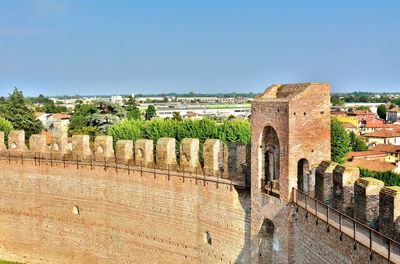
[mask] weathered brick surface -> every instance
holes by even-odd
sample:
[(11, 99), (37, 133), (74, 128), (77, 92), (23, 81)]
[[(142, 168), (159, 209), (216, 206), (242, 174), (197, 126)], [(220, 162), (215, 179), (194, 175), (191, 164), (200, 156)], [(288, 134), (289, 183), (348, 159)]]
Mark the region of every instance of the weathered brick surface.
[(335, 162), (329, 161), (324, 161), (320, 163), (315, 172), (315, 198), (327, 204), (332, 205), (333, 195), (333, 171), (337, 165)]
[(87, 160), (92, 157), (92, 153), (90, 149), (89, 136), (87, 135), (73, 135), (72, 138), (72, 158), (75, 160)]
[(221, 172), (221, 168), (223, 168), (223, 144), (221, 140), (215, 139), (208, 139), (204, 142), (203, 146), (204, 168), (204, 172), (206, 175), (213, 176), (219, 176)]
[(117, 163), (133, 165), (133, 147), (134, 145), (132, 140), (118, 140), (116, 144), (116, 151)]
[(46, 135), (41, 134), (37, 134), (35, 135), (31, 135), (31, 136), (29, 140), (29, 148), (31, 152), (36, 153), (40, 152), (43, 153), (48, 152), (48, 147), (46, 143)]
[(62, 159), (64, 159), (64, 155), (69, 154), (71, 151), (68, 146), (68, 136), (66, 132), (59, 132), (51, 135), (51, 151), (53, 158), (61, 160)]
[(380, 190), (384, 187), (384, 182), (370, 177), (361, 178), (356, 181), (354, 187), (354, 218), (359, 221), (366, 224), (371, 227), (376, 228), (378, 227), (379, 213), (379, 194)]
[[(0, 258), (33, 263), (249, 263), (250, 249), (250, 196), (248, 191), (237, 191), (226, 185), (208, 182), (204, 184), (188, 178), (183, 182), (181, 177), (154, 176), (152, 172), (128, 172), (120, 168), (117, 173), (114, 169), (82, 165), (77, 170), (75, 162), (67, 163), (65, 169), (62, 163), (55, 163), (43, 162), (40, 166), (31, 161), (26, 160), (22, 166), (20, 160), (12, 160), (10, 165), (6, 160), (0, 160), (0, 191), (2, 195), (0, 201)], [(211, 244), (207, 243), (204, 238), (206, 231), (211, 236)]]
[(135, 142), (135, 164), (138, 166), (142, 166), (150, 168), (154, 168), (154, 145), (153, 140), (141, 139), (140, 139)]
[(157, 167), (161, 169), (168, 169), (176, 171), (178, 169), (176, 155), (176, 143), (174, 138), (161, 138), (157, 141), (156, 150), (156, 159)]
[(385, 234), (390, 237), (395, 237), (393, 238), (399, 239), (400, 223), (399, 224), (400, 214), (400, 186), (385, 186), (380, 190), (379, 195), (379, 231)]
[(292, 217), (294, 232), (294, 263), (352, 263), (356, 264), (373, 263), (387, 263), (387, 260), (375, 253), (373, 253), (373, 258), (371, 262), (368, 248), (358, 243), (354, 251), (354, 240), (346, 235), (342, 236), (342, 241), (339, 241), (340, 231), (331, 227), (327, 233), (327, 227), (325, 223), (321, 221), (316, 225), (316, 219), (314, 215), (308, 213), (308, 218), (305, 217), (305, 211), (301, 208), (297, 214), (293, 208), (292, 211)]
[(106, 160), (106, 161), (110, 160), (114, 160), (114, 158), (113, 137), (111, 136), (97, 136), (95, 139), (94, 146), (94, 150), (95, 160), (98, 161), (102, 161)]
[(5, 151), (7, 149), (5, 145), (5, 136), (4, 131), (0, 131), (0, 152), (3, 151)]
[(354, 205), (353, 207), (354, 201), (354, 186), (355, 182), (359, 179), (360, 175), (359, 168), (355, 167), (338, 165), (333, 169), (333, 194), (334, 192), (333, 201), (333, 207), (338, 210), (345, 213), (349, 216), (353, 217), (354, 215), (353, 211)]
[(201, 173), (201, 165), (199, 159), (199, 139), (191, 138), (185, 138), (181, 141), (180, 148), (180, 167), (182, 171), (195, 173), (193, 172), (196, 172)]
[(25, 131), (21, 130), (13, 130), (9, 132), (8, 137), (8, 151), (9, 149), (11, 155), (13, 156), (17, 156), (21, 154), (21, 152), (26, 150), (27, 148), (25, 144)]

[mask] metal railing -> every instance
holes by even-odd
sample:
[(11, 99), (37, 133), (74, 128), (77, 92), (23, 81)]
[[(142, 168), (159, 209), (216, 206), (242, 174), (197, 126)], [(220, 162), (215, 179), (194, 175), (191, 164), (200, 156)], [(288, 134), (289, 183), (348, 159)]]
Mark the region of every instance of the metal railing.
[(9, 151), (0, 153), (0, 160), (4, 160), (9, 162), (14, 161), (21, 162), (21, 165), (28, 161), (32, 161), (35, 166), (41, 166), (45, 163), (47, 163), (52, 167), (56, 164), (61, 164), (65, 169), (67, 165), (75, 165), (77, 170), (81, 165), (90, 166), (91, 170), (96, 167), (101, 167), (106, 171), (114, 168), (117, 174), (120, 171), (124, 171), (129, 175), (133, 172), (140, 172), (141, 177), (145, 173), (152, 173), (155, 179), (157, 174), (167, 176), (169, 181), (172, 177), (180, 177), (184, 183), (186, 178), (195, 180), (196, 186), (200, 180), (205, 186), (206, 182), (215, 183), (217, 189), (220, 184), (225, 186), (229, 185), (231, 190), (235, 187), (244, 189), (248, 189), (247, 181), (247, 177), (242, 181), (237, 181), (230, 177), (229, 179), (221, 178), (218, 174), (215, 176), (205, 174), (203, 168), (196, 168), (194, 172), (187, 172), (183, 169), (179, 171), (171, 171), (169, 165), (167, 169), (160, 169), (154, 163), (152, 167), (145, 167), (142, 162), (140, 165), (131, 165), (133, 158), (126, 164), (118, 164), (116, 157), (111, 160), (107, 160), (105, 157), (103, 162), (95, 161), (92, 155), (84, 160), (79, 159), (78, 155), (74, 160), (71, 155), (65, 154), (61, 156), (61, 159), (53, 159), (53, 153), (47, 153), (43, 156), (40, 152)]
[(297, 211), (300, 206), (306, 211), (305, 217), (308, 218), (309, 213), (316, 217), (316, 225), (318, 225), (320, 220), (326, 223), (326, 231), (329, 232), (331, 227), (336, 228), (339, 232), (339, 240), (343, 240), (343, 235), (346, 235), (352, 239), (353, 239), (353, 246), (355, 251), (357, 247), (357, 243), (369, 248), (370, 259), (373, 260), (373, 252), (388, 260), (388, 263), (400, 263), (400, 243), (399, 243), (377, 231), (362, 223), (327, 205), (322, 202), (295, 188), (293, 188), (293, 199)]

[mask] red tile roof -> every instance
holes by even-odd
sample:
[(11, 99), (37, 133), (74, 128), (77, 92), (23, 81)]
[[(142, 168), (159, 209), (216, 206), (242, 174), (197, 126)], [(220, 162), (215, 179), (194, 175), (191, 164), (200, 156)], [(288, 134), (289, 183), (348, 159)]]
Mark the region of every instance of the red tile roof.
[(394, 170), (396, 167), (396, 165), (390, 163), (373, 160), (357, 159), (350, 162), (347, 162), (346, 164), (357, 167), (364, 168), (368, 169), (372, 171), (383, 172), (389, 170)]
[(391, 153), (400, 152), (400, 146), (398, 146), (387, 144), (377, 144), (377, 145), (371, 148), (370, 150), (373, 151), (378, 151), (382, 152)]
[(356, 128), (358, 127), (353, 124), (348, 122), (344, 122), (342, 123), (345, 128)]
[(395, 137), (400, 136), (398, 132), (394, 130), (389, 130), (383, 129), (374, 132), (365, 134), (364, 136), (367, 137), (384, 138), (391, 138)]

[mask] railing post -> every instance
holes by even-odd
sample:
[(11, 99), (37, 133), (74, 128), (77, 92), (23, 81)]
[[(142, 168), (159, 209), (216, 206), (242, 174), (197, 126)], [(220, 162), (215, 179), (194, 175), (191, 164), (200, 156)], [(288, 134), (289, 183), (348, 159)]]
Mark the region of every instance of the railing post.
[(35, 159), (37, 159), (36, 155), (37, 157), (37, 153), (35, 152), (34, 151), (34, 155), (35, 167), (37, 164), (37, 160)]
[(218, 172), (217, 175), (216, 187), (218, 190), (218, 185), (219, 181)]
[[(206, 183), (206, 179), (204, 169), (203, 171), (203, 186), (207, 185), (206, 184), (205, 181)], [(218, 172), (217, 171), (217, 173), (218, 173)]]
[(153, 176), (155, 180), (156, 178), (156, 173), (155, 169), (155, 165), (153, 162)]
[(353, 220), (353, 231), (354, 245), (354, 250), (356, 250), (356, 230), (357, 224), (356, 226), (356, 221)]
[(372, 236), (372, 232), (373, 234), (372, 229), (369, 229), (370, 240), (369, 249), (370, 256), (370, 260), (372, 260), (372, 238), (373, 240)]
[(330, 232), (329, 215), (329, 206), (327, 206), (327, 213), (326, 211), (327, 215), (327, 232)]
[(65, 153), (64, 155), (63, 153), (63, 163), (64, 169), (66, 166)]
[(130, 164), (128, 159), (127, 170), (128, 168), (128, 175), (130, 175)]
[(315, 211), (316, 221), (316, 225), (318, 225), (318, 219), (319, 221), (318, 214), (318, 204), (316, 199), (314, 200), (315, 202)]
[(183, 166), (182, 168), (182, 180), (183, 184), (185, 181), (184, 168)]
[(9, 165), (11, 163), (11, 159), (10, 150), (8, 152), (8, 157)]
[(93, 155), (91, 155), (90, 165), (91, 169), (92, 171), (93, 169)]
[(25, 164), (24, 163), (24, 153), (22, 150), (21, 161), (21, 165)]
[(308, 210), (307, 199), (307, 195), (304, 195), (305, 199), (305, 207), (306, 213), (305, 217), (308, 218)]
[(339, 213), (339, 230), (340, 234), (339, 236), (339, 240), (342, 241), (342, 234), (343, 236), (342, 229), (342, 215), (343, 214)]
[(141, 161), (140, 172), (141, 170), (141, 177), (143, 177), (143, 161)]
[(391, 256), (391, 239), (388, 238), (388, 263), (390, 264), (391, 260), (390, 262)]
[(53, 163), (52, 152), (50, 152), (50, 159), (51, 167), (53, 167)]
[[(233, 180), (233, 176), (231, 173), (230, 182), (230, 191), (232, 191)], [(247, 178), (245, 180), (247, 183)], [(247, 189), (246, 186), (245, 188)]]
[(198, 169), (198, 167), (196, 167), (195, 170), (195, 185), (197, 185)]
[(106, 157), (104, 157), (104, 170), (105, 172), (107, 168)]
[(77, 169), (79, 169), (79, 165), (78, 154), (76, 160), (76, 165)]
[(169, 164), (167, 165), (168, 175), (168, 181), (170, 181), (170, 171)]

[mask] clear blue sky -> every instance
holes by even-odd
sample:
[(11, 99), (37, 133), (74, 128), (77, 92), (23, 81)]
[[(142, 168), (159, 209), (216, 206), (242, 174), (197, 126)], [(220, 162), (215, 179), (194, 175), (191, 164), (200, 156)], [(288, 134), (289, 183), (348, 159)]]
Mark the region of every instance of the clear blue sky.
[(14, 1), (0, 0), (0, 95), (7, 95), (16, 85), (28, 95), (96, 94), (194, 92), (259, 92), (269, 85), (275, 83), (318, 81), (331, 82), (333, 92), (368, 91), (400, 91), (400, 1), (313, 1), (309, 0), (241, 1), (192, 0), (100, 1), (53, 1), (47, 0), (25, 1)]

